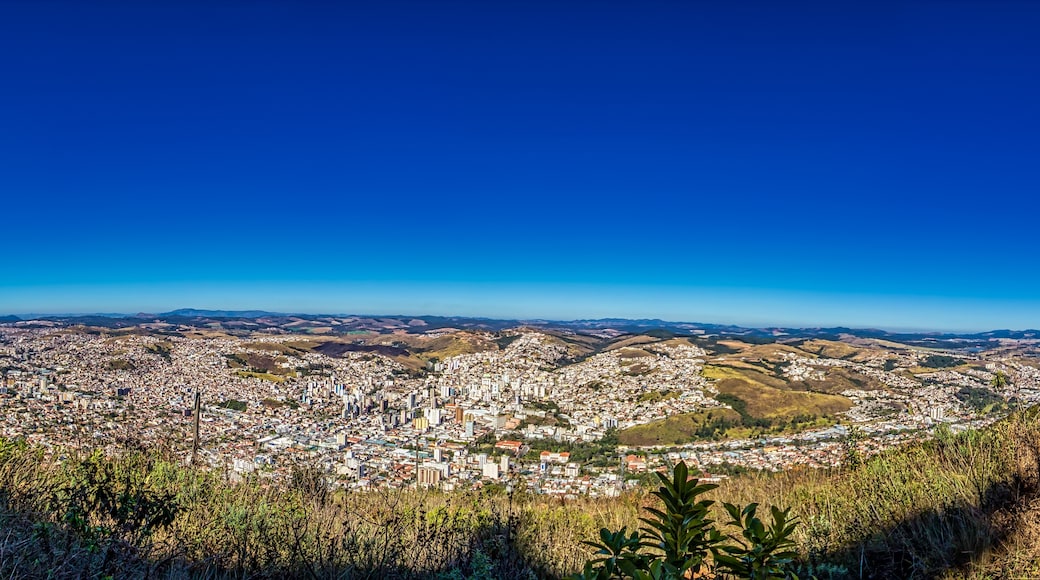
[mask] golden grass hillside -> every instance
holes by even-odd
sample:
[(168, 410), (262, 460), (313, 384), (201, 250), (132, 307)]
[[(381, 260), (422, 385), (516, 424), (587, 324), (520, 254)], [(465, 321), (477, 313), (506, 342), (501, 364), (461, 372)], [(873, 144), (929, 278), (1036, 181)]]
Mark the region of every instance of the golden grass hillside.
[(712, 439), (714, 435), (721, 433), (725, 428), (719, 428), (719, 420), (727, 421), (735, 425), (740, 422), (740, 414), (730, 409), (721, 408), (710, 411), (701, 411), (674, 415), (661, 420), (625, 429), (619, 435), (620, 444), (630, 446), (662, 446), (683, 444), (695, 439)]
[(747, 412), (754, 417), (771, 419), (778, 418), (788, 418), (799, 415), (829, 416), (846, 411), (852, 406), (851, 401), (843, 396), (801, 391), (782, 390), (738, 379), (726, 379), (715, 384), (720, 394), (738, 397), (747, 404)]
[[(519, 493), (512, 496), (489, 491), (448, 494), (414, 492), (334, 493), (317, 472), (301, 466), (287, 484), (272, 485), (259, 480), (229, 482), (222, 472), (183, 467), (166, 451), (129, 449), (117, 457), (71, 454), (62, 463), (49, 459), (42, 448), (2, 440), (0, 456), (0, 578), (357, 578), (560, 577), (578, 570), (591, 553), (580, 541), (594, 538), (599, 527), (634, 529), (641, 507), (655, 502), (645, 492), (630, 493), (616, 499), (567, 502)], [(832, 471), (801, 471), (733, 477), (711, 494), (719, 500), (789, 506), (801, 522), (796, 532), (801, 577), (836, 578), (1021, 578), (1040, 576), (1040, 423), (1035, 410), (1020, 412), (988, 429), (955, 435), (942, 431), (934, 441), (912, 445), (871, 458), (858, 467)]]

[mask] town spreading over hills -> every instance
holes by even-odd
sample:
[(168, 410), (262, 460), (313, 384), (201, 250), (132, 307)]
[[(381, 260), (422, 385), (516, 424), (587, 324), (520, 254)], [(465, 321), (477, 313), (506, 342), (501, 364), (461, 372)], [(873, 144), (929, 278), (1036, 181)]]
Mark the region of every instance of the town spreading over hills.
[(0, 437), (20, 437), (51, 450), (110, 448), (139, 444), (168, 446), (190, 460), (225, 470), (231, 478), (284, 478), (299, 464), (322, 467), (338, 487), (359, 488), (424, 486), (446, 490), (503, 485), (539, 494), (613, 496), (638, 483), (647, 472), (680, 459), (717, 479), (745, 469), (772, 470), (839, 465), (852, 449), (864, 455), (930, 435), (938, 423), (955, 430), (989, 424), (1016, 407), (1040, 403), (1040, 333), (1005, 331), (973, 335), (893, 333), (845, 329), (749, 329), (727, 326), (615, 320), (559, 322), (426, 317), (319, 316), (182, 310), (160, 315), (6, 318), (0, 324)]

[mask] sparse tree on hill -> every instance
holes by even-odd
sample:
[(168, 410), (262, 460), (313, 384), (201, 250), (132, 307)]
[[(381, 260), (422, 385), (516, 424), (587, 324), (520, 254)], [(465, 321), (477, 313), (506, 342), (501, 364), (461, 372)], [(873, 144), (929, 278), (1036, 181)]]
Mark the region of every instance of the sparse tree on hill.
[(861, 465), (863, 461), (859, 448), (859, 444), (862, 439), (862, 432), (854, 425), (849, 427), (848, 431), (843, 442), (845, 450), (842, 466), (848, 469), (855, 469)]
[(991, 382), (992, 386), (997, 389), (1001, 389), (1006, 388), (1009, 384), (1008, 376), (1002, 371), (998, 370), (995, 375)]

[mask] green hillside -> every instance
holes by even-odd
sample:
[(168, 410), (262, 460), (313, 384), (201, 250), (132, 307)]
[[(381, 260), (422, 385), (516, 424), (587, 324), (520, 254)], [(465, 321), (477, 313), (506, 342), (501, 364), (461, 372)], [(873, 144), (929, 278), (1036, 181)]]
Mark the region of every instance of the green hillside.
[(734, 435), (734, 428), (740, 426), (740, 415), (735, 411), (728, 409), (719, 409), (711, 411), (705, 411), (675, 415), (662, 420), (636, 426), (626, 429), (619, 434), (620, 444), (632, 446), (677, 445), (700, 439), (714, 439), (727, 434)]

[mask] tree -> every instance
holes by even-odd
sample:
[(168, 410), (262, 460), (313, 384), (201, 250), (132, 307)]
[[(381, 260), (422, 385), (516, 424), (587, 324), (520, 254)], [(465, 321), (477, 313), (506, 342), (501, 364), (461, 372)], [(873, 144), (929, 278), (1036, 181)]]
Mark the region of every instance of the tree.
[(1008, 376), (1002, 371), (998, 370), (993, 378), (991, 382), (992, 386), (997, 389), (1001, 389), (1006, 388), (1009, 384)]
[(855, 469), (861, 465), (863, 461), (859, 449), (859, 444), (863, 437), (859, 428), (852, 424), (848, 429), (846, 436), (843, 438), (844, 454), (842, 465), (846, 469)]

